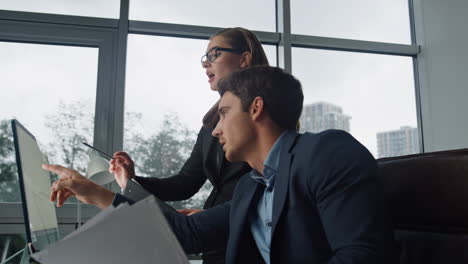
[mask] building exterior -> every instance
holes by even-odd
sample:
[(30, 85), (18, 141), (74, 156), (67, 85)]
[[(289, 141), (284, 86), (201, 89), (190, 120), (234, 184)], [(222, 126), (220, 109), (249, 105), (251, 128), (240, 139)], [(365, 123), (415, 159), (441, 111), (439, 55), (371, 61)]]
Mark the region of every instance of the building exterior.
[(300, 123), (301, 127), (300, 132), (310, 132), (317, 133), (323, 131), (327, 129), (338, 129), (347, 131), (349, 134), (350, 130), (350, 121), (351, 117), (344, 114), (341, 107), (330, 103), (324, 102), (319, 102), (304, 106), (302, 114), (300, 118)]
[(377, 140), (378, 156), (379, 158), (397, 156), (419, 153), (419, 148), (418, 129), (406, 126), (402, 126), (399, 130), (388, 131), (377, 133)]

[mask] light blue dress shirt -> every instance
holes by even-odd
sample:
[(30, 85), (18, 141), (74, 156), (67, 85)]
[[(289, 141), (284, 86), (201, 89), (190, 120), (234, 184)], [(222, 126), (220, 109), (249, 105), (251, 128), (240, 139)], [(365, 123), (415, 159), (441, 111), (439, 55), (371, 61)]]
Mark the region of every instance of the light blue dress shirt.
[(285, 131), (277, 140), (272, 147), (264, 163), (263, 177), (259, 172), (254, 169), (250, 172), (250, 177), (259, 183), (265, 185), (265, 187), (256, 207), (256, 210), (252, 210), (253, 213), (249, 216), (250, 227), (253, 237), (262, 256), (266, 263), (270, 264), (270, 255), (271, 235), (273, 206), (274, 186), (275, 178), (277, 174), (282, 143), (287, 133), (293, 133), (293, 131)]

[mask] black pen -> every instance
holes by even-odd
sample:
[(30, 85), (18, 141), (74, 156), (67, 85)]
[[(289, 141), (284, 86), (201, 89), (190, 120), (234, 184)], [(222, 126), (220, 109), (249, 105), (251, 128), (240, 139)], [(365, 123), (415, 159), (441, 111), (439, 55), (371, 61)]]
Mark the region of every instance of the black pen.
[(82, 142), (83, 144), (92, 149), (98, 152), (106, 157), (110, 159), (112, 159), (114, 158), (110, 155), (90, 145), (84, 142)]

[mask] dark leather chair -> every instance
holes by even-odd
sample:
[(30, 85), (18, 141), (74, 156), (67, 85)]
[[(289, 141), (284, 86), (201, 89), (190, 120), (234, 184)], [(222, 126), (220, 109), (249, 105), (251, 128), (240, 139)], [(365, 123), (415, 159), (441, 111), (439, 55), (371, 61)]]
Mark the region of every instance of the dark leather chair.
[(459, 150), (445, 151), (378, 159), (379, 179), (382, 183), (394, 225), (395, 237), (400, 252), (400, 263), (422, 263), (427, 264), (468, 263), (468, 148)]

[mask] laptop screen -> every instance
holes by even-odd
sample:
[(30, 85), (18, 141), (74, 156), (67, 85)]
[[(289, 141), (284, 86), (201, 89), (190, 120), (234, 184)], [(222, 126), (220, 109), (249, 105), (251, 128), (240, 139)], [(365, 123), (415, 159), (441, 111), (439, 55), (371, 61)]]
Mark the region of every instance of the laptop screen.
[(45, 163), (41, 152), (34, 136), (22, 125), (16, 120), (11, 121), (14, 140), (16, 159), (24, 216), (25, 226), (28, 243), (32, 243), (36, 250), (40, 250), (50, 244), (59, 240), (58, 226), (55, 208), (54, 204), (50, 200), (50, 194), (51, 180), (49, 172), (42, 169), (41, 165)]

